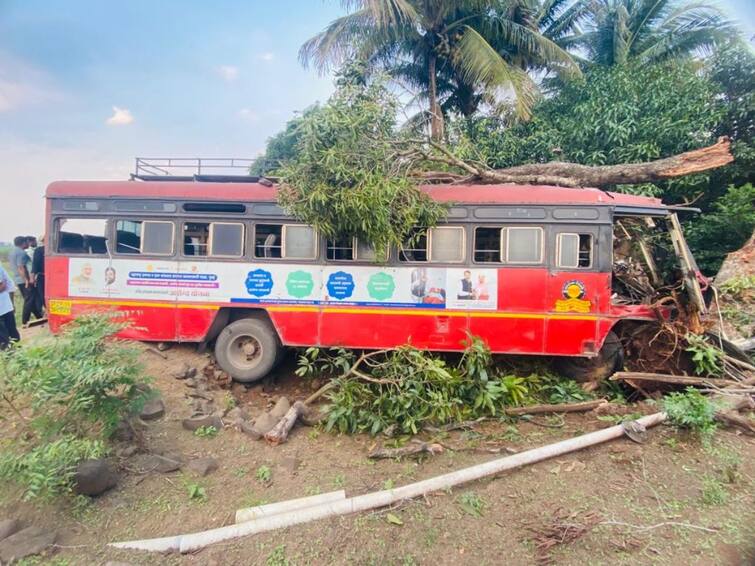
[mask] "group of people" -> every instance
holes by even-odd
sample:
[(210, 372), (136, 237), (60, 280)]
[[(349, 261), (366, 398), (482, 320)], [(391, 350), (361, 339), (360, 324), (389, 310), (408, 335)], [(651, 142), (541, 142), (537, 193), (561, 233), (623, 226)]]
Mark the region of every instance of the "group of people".
[(21, 323), (24, 328), (28, 325), (32, 316), (38, 319), (44, 318), (45, 294), (44, 251), (43, 238), (38, 242), (35, 236), (17, 236), (14, 240), (14, 246), (8, 257), (9, 268), (10, 274), (0, 265), (0, 349), (4, 349), (13, 341), (20, 340), (20, 335), (16, 325), (14, 305), (14, 293), (19, 291), (23, 299)]

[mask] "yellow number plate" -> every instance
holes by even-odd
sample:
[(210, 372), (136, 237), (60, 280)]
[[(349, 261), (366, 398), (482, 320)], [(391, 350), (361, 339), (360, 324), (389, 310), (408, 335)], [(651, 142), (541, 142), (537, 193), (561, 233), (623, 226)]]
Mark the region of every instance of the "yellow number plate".
[(70, 316), (71, 314), (71, 310), (72, 302), (67, 300), (49, 300), (49, 313), (53, 315)]

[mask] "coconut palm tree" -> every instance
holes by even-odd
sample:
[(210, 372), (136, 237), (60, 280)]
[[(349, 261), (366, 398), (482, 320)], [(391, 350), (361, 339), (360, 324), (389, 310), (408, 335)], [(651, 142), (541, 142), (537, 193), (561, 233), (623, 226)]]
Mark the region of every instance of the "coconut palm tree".
[(480, 97), (479, 87), (491, 90), (507, 87), (514, 92), (518, 114), (528, 116), (536, 91), (534, 84), (526, 72), (527, 65), (506, 58), (493, 44), (505, 43), (521, 56), (522, 61), (528, 58), (557, 67), (565, 72), (578, 73), (577, 67), (567, 52), (534, 28), (506, 18), (506, 9), (513, 4), (524, 4), (538, 0), (508, 0), (489, 2), (478, 0), (343, 0), (350, 13), (334, 21), (323, 31), (306, 42), (299, 51), (303, 64), (313, 64), (322, 71), (355, 58), (364, 59), (373, 70), (386, 70), (397, 79), (407, 80), (420, 88), (421, 96), (426, 96), (429, 108), (431, 136), (437, 140), (443, 137), (443, 113), (440, 106), (439, 87), (447, 91), (466, 92), (466, 109), (476, 107), (474, 97)]
[(699, 52), (707, 50), (739, 34), (734, 23), (727, 20), (716, 6), (703, 1), (671, 0), (578, 0), (577, 4), (590, 12), (591, 18), (584, 32), (564, 39), (563, 45), (584, 49), (590, 62), (605, 65), (614, 65), (634, 61), (649, 63), (672, 59), (686, 58)]

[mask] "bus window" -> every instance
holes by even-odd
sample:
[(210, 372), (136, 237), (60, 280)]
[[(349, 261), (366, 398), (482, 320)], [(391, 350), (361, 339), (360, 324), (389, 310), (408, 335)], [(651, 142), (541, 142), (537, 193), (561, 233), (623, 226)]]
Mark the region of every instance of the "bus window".
[(592, 264), (592, 238), (591, 234), (559, 233), (557, 239), (557, 266), (563, 268), (589, 268)]
[(254, 252), (254, 256), (258, 258), (282, 258), (282, 232), (283, 226), (279, 224), (255, 224)]
[(116, 253), (128, 254), (171, 255), (173, 251), (174, 227), (173, 222), (163, 221), (151, 221), (117, 220), (116, 225)]
[(215, 222), (210, 225), (210, 240), (211, 246), (210, 255), (220, 257), (240, 257), (244, 255), (244, 225), (240, 223), (235, 223)]
[(509, 263), (519, 263), (538, 264), (542, 262), (543, 250), (543, 232), (542, 228), (536, 227), (511, 227), (507, 229), (506, 261)]
[(475, 229), (474, 246), (474, 261), (478, 263), (498, 263), (502, 262), (502, 258), (503, 240), (506, 232), (500, 227), (478, 227)]
[(399, 254), (399, 260), (403, 262), (426, 262), (428, 258), (427, 248), (428, 240), (427, 230), (421, 230), (415, 229), (411, 237), (401, 247)]
[(288, 224), (283, 226), (283, 257), (289, 259), (314, 259), (317, 255), (317, 239), (315, 231), (311, 226), (303, 225)]
[(354, 253), (355, 251), (354, 238), (345, 238), (347, 239), (327, 240), (326, 243), (326, 259), (331, 260), (339, 261), (355, 259)]
[[(373, 261), (377, 260), (377, 255), (374, 247), (370, 244), (356, 239), (356, 257), (358, 260)], [(387, 258), (383, 257), (384, 262)]]
[(188, 222), (184, 224), (183, 239), (183, 252), (185, 256), (206, 256), (208, 252), (209, 230), (209, 223), (200, 223)]
[(457, 263), (464, 261), (465, 232), (463, 227), (459, 226), (457, 227), (440, 227), (431, 229), (429, 234), (430, 244), (430, 261), (437, 262)]
[(100, 255), (107, 253), (106, 236), (107, 221), (105, 219), (81, 218), (72, 219), (68, 218), (62, 218), (57, 220), (57, 242), (56, 249), (58, 253)]

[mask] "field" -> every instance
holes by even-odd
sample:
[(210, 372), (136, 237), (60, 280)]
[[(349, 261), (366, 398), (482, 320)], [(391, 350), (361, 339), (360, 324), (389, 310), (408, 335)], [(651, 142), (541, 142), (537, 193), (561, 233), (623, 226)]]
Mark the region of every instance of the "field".
[[(213, 456), (220, 468), (206, 477), (196, 477), (186, 470), (167, 474), (137, 472), (140, 454), (118, 457), (121, 478), (117, 487), (85, 505), (62, 501), (46, 504), (23, 502), (15, 485), (1, 487), (0, 517), (17, 517), (28, 523), (59, 531), (58, 547), (49, 564), (104, 564), (110, 561), (145, 564), (528, 564), (552, 562), (562, 564), (749, 564), (755, 559), (755, 441), (723, 429), (709, 445), (683, 435), (666, 425), (652, 430), (647, 444), (639, 445), (623, 439), (403, 504), (394, 508), (324, 520), (217, 545), (193, 555), (160, 555), (107, 548), (108, 542), (191, 532), (231, 523), (236, 508), (300, 497), (342, 488), (350, 495), (401, 485), (500, 457), (489, 450), (522, 450), (609, 426), (616, 420), (589, 413), (570, 417), (482, 423), (472, 431), (457, 431), (434, 436), (447, 447), (443, 454), (420, 460), (368, 460), (367, 450), (387, 439), (364, 436), (341, 436), (297, 425), (287, 443), (274, 448), (228, 427), (215, 436), (198, 436), (182, 428), (181, 420), (189, 415), (190, 389), (170, 374), (185, 362), (201, 369), (209, 359), (189, 346), (174, 346), (162, 357), (144, 347), (142, 359), (166, 403), (165, 417), (147, 424), (141, 450), (183, 457)], [(288, 360), (273, 379), (249, 389), (236, 385), (230, 390), (214, 388), (209, 393), (220, 407), (237, 403), (255, 415), (285, 394), (290, 400), (307, 396), (314, 385), (293, 376), (294, 361)], [(550, 544), (543, 530), (561, 516), (560, 523), (587, 529), (570, 544), (556, 544), (548, 554), (537, 550), (538, 544)], [(4, 435), (18, 434), (18, 425), (8, 414), (2, 424)], [(644, 403), (627, 407), (625, 413), (650, 413), (656, 409)], [(46, 331), (32, 328), (25, 336)]]

